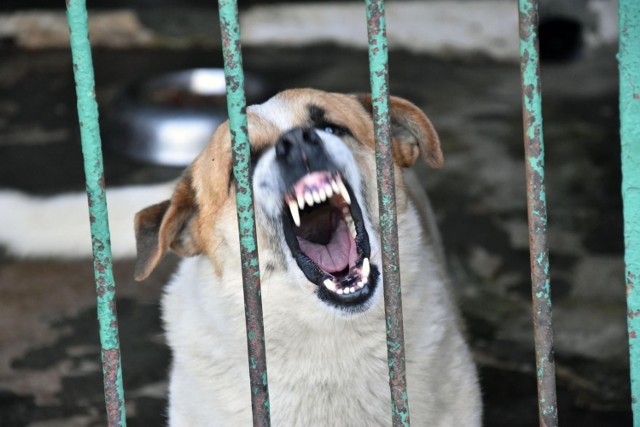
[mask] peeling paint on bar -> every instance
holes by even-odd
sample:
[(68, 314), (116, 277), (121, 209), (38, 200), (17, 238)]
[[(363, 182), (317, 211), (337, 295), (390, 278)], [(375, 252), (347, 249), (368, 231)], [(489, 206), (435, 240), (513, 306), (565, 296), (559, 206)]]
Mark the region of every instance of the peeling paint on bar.
[(538, 7), (537, 0), (519, 0), (520, 47), (525, 153), (531, 270), (534, 330), (537, 372), (538, 402), (540, 425), (546, 427), (558, 426), (556, 399), (555, 370), (553, 343), (552, 312), (549, 271), (549, 258), (547, 240), (547, 225), (546, 198), (544, 180), (544, 150), (542, 124), (540, 75), (538, 43)]
[(388, 362), (392, 405), (392, 426), (410, 426), (410, 417), (406, 381), (403, 324), (398, 247), (397, 221), (396, 217), (394, 165), (391, 150), (389, 104), (388, 69), (388, 56), (384, 2), (380, 0), (366, 0), (367, 21), (372, 101), (376, 148), (376, 162), (382, 249), (382, 255)]
[(108, 424), (111, 427), (126, 425), (124, 399), (115, 297), (115, 285), (112, 269), (112, 257), (111, 252), (101, 146), (98, 117), (98, 109), (95, 97), (95, 86), (91, 52), (88, 30), (88, 19), (85, 0), (67, 0), (67, 16), (69, 25), (74, 74), (76, 83), (77, 103), (85, 171), (92, 239), (97, 298), (97, 307), (101, 342), (105, 400)]
[(636, 0), (619, 0), (619, 61), (621, 137), (622, 185), (625, 245), (626, 283), (627, 296), (629, 345), (630, 359), (631, 403), (635, 427), (640, 427), (640, 346), (637, 336), (640, 331), (640, 166), (640, 2)]
[(219, 0), (219, 9), (227, 92), (227, 100), (232, 147), (234, 158), (233, 171), (237, 186), (236, 195), (241, 255), (249, 363), (250, 385), (254, 426), (270, 426), (270, 408), (268, 388), (264, 329), (261, 296), (261, 290), (251, 177), (249, 172), (250, 168), (250, 154), (242, 62), (237, 3), (235, 0)]

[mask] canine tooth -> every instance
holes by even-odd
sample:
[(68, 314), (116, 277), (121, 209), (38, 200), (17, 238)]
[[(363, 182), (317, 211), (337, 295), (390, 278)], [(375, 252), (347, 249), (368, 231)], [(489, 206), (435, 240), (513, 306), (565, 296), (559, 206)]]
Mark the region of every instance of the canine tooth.
[(331, 198), (333, 195), (333, 190), (331, 186), (332, 185), (327, 184), (325, 187), (324, 191), (325, 191), (327, 198)]
[(334, 292), (336, 292), (336, 288), (337, 290), (335, 283), (330, 279), (325, 279), (324, 283), (323, 281), (325, 287), (330, 290)]
[(288, 203), (290, 211), (291, 214), (294, 221), (295, 225), (299, 227), (300, 225), (300, 216), (299, 214), (297, 202), (291, 199)]
[(340, 187), (338, 185), (335, 180), (331, 180), (330, 183), (333, 190), (335, 194), (339, 194), (340, 192)]
[(340, 191), (339, 191), (342, 197), (343, 197), (347, 204), (351, 205), (351, 200), (349, 196), (348, 192), (343, 182), (341, 180), (339, 181), (338, 182), (338, 186)]
[(312, 206), (313, 206), (314, 202), (314, 200), (312, 194), (309, 192), (305, 192), (304, 197), (305, 200), (307, 205)]
[(303, 195), (302, 194), (298, 194), (300, 195), (297, 195), (297, 203), (300, 210), (303, 210), (305, 205), (305, 200)]
[(312, 194), (313, 199), (316, 204), (317, 204), (321, 203), (321, 199), (319, 193), (317, 191), (313, 191)]
[(362, 265), (361, 272), (362, 276), (367, 280), (370, 273), (370, 262), (368, 258), (364, 258)]
[(327, 196), (323, 188), (319, 188), (318, 191), (319, 196), (321, 200), (322, 201), (326, 201), (327, 197)]

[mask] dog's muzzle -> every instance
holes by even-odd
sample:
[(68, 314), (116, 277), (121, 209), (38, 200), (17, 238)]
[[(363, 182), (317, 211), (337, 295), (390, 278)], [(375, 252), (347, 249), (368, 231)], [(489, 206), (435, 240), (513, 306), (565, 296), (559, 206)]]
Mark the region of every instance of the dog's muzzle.
[(285, 239), (299, 267), (308, 279), (319, 287), (318, 295), (321, 300), (339, 307), (348, 307), (353, 310), (364, 309), (365, 303), (373, 295), (379, 276), (378, 268), (370, 263), (370, 244), (362, 212), (351, 187), (327, 151), (320, 136), (312, 128), (295, 128), (282, 135), (276, 146), (276, 162), (286, 189), (283, 200), (286, 207), (282, 216)]

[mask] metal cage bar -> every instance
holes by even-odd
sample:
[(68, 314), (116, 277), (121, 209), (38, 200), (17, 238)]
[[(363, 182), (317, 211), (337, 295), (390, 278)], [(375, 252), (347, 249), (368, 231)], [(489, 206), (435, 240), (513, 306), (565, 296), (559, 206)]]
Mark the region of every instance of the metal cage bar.
[(97, 297), (97, 303), (103, 372), (105, 401), (109, 427), (126, 426), (126, 416), (125, 412), (115, 295), (115, 285), (112, 269), (112, 260), (106, 198), (97, 104), (95, 96), (95, 83), (88, 29), (88, 19), (85, 0), (67, 0), (67, 16), (69, 24), (74, 76), (76, 84), (77, 104), (88, 199)]
[(260, 276), (253, 201), (252, 182), (250, 171), (250, 149), (246, 111), (246, 106), (238, 14), (237, 4), (236, 0), (219, 0), (219, 10), (223, 49), (230, 131), (234, 162), (233, 171), (236, 182), (236, 198), (241, 254), (245, 315), (246, 321), (252, 408), (254, 426), (270, 426), (270, 404), (268, 387), (265, 342), (261, 296)]
[(557, 426), (558, 422), (556, 396), (555, 371), (553, 339), (551, 293), (549, 271), (549, 257), (547, 241), (547, 218), (544, 176), (544, 152), (541, 105), (541, 92), (538, 38), (538, 0), (519, 0), (519, 18), (523, 119), (525, 150), (525, 157), (531, 274), (535, 347), (537, 373), (538, 405), (540, 425), (547, 427)]
[(640, 325), (640, 2), (636, 0), (619, 0), (619, 71), (620, 89), (619, 102), (621, 125), (621, 140), (622, 188), (624, 223), (626, 278), (630, 364), (631, 400), (635, 427), (640, 427), (640, 345), (639, 341)]
[(368, 42), (376, 154), (376, 166), (381, 236), (385, 311), (387, 340), (387, 350), (392, 406), (392, 426), (410, 426), (410, 416), (406, 382), (403, 322), (400, 280), (400, 268), (398, 252), (398, 239), (395, 196), (395, 182), (391, 140), (388, 74), (388, 52), (384, 6), (384, 0), (366, 0)]

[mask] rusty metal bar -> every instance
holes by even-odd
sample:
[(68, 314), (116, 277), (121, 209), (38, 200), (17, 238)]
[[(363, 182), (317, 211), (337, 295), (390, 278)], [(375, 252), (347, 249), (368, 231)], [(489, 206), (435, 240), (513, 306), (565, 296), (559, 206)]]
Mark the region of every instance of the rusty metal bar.
[(621, 153), (623, 182), (622, 187), (624, 222), (626, 278), (630, 361), (631, 403), (634, 416), (634, 427), (640, 427), (640, 346), (638, 342), (640, 330), (640, 2), (636, 0), (619, 0), (619, 59), (621, 139)]
[(109, 427), (126, 426), (126, 416), (125, 412), (115, 295), (115, 284), (113, 276), (111, 251), (100, 135), (98, 117), (98, 109), (95, 97), (95, 84), (88, 28), (88, 19), (85, 0), (67, 0), (67, 16), (69, 25), (74, 75), (76, 83), (77, 104), (84, 162), (91, 228), (97, 298), (97, 307), (102, 355), (105, 401)]
[(537, 372), (538, 404), (540, 425), (546, 427), (558, 426), (556, 395), (554, 353), (553, 346), (552, 313), (547, 236), (547, 223), (546, 200), (544, 180), (544, 150), (542, 124), (540, 74), (538, 40), (538, 0), (519, 0), (519, 18), (522, 94), (526, 173), (532, 291), (535, 346)]
[(368, 39), (374, 127), (376, 147), (376, 165), (381, 235), (385, 312), (387, 337), (387, 349), (392, 406), (392, 426), (410, 426), (410, 417), (406, 381), (403, 324), (397, 225), (395, 198), (395, 183), (390, 128), (388, 70), (388, 51), (386, 33), (386, 24), (383, 0), (366, 0)]
[(234, 160), (233, 171), (236, 181), (236, 197), (240, 242), (248, 351), (253, 420), (254, 426), (270, 426), (270, 404), (268, 388), (265, 343), (258, 252), (255, 223), (252, 187), (252, 181), (250, 173), (250, 149), (246, 111), (246, 106), (237, 3), (235, 0), (219, 0), (220, 23), (222, 38), (230, 130)]

